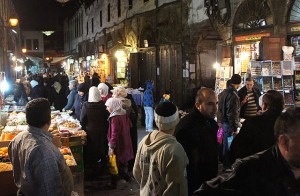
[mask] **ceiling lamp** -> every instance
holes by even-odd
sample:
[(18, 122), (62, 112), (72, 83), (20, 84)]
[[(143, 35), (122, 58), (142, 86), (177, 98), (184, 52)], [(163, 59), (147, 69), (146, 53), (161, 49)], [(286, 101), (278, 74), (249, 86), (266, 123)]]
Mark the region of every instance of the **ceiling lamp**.
[(47, 36), (49, 36), (53, 34), (55, 32), (53, 31), (42, 31), (43, 34)]
[(58, 2), (63, 4), (69, 2), (71, 0), (55, 0)]

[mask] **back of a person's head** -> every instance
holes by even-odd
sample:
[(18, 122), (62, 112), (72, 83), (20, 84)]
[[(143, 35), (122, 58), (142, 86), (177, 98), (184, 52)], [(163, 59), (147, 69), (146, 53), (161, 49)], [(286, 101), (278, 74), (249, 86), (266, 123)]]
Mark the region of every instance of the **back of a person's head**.
[(88, 102), (97, 102), (101, 101), (101, 96), (99, 91), (97, 87), (92, 86), (91, 88), (90, 86), (88, 98)]
[(263, 95), (262, 99), (265, 104), (267, 105), (267, 109), (270, 110), (282, 111), (284, 107), (284, 100), (283, 95), (279, 92), (275, 90), (269, 90), (268, 92)]
[(179, 121), (179, 115), (178, 110), (176, 105), (171, 102), (163, 102), (156, 106), (155, 111), (155, 120), (156, 124), (160, 131), (169, 130), (175, 128)]
[(290, 108), (288, 109), (277, 118), (274, 128), (275, 133), (275, 137), (278, 139), (280, 135), (288, 135), (290, 136), (295, 135), (299, 135), (300, 133), (300, 108), (296, 107), (294, 108)]
[(48, 100), (44, 98), (36, 98), (38, 99), (34, 99), (26, 104), (26, 119), (27, 123), (31, 126), (40, 128), (41, 127), (47, 123), (50, 123), (51, 117), (51, 115), (50, 104)]

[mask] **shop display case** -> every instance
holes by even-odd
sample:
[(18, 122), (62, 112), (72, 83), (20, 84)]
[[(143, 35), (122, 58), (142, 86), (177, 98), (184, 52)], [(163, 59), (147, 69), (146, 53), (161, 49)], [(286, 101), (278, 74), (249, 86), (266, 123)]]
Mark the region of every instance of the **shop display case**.
[(253, 77), (257, 83), (260, 90), (264, 93), (270, 90), (276, 90), (282, 92), (285, 101), (285, 105), (295, 105), (295, 99), (300, 102), (300, 71), (295, 71), (295, 75), (294, 77), (293, 65), (292, 61), (254, 61), (250, 63), (251, 77)]

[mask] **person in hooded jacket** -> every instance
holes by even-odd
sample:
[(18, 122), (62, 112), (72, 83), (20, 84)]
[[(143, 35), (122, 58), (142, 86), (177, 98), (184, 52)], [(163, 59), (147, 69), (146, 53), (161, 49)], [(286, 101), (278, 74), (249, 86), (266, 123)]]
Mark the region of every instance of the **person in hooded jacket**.
[(81, 113), (83, 104), (86, 100), (87, 102), (88, 93), (86, 87), (87, 86), (83, 83), (81, 83), (80, 85), (79, 83), (77, 90), (77, 95), (76, 93), (74, 103), (71, 109), (72, 113), (72, 116), (78, 120), (80, 120)]
[(30, 97), (31, 99), (42, 98), (48, 98), (47, 92), (45, 88), (44, 87), (43, 82), (43, 78), (39, 77), (38, 76), (36, 80), (34, 80), (34, 79), (30, 81), (31, 87)]
[[(130, 133), (131, 122), (127, 114), (125, 109), (123, 109), (122, 104), (122, 99), (111, 97), (113, 98), (108, 99), (105, 104), (110, 114), (109, 117), (109, 127), (107, 136), (108, 140), (109, 149), (108, 154), (109, 155), (115, 154), (117, 159), (117, 163), (119, 174), (119, 176), (129, 182), (131, 179), (128, 173), (128, 162), (134, 158)], [(112, 188), (116, 188), (117, 180), (117, 176), (113, 174), (111, 184)]]
[(107, 132), (108, 128), (108, 124), (107, 119), (109, 115), (103, 102), (100, 97), (100, 93), (96, 86), (89, 89), (89, 94), (88, 101), (84, 103), (82, 109), (80, 118), (80, 122), (82, 126), (87, 133), (87, 144), (84, 148), (84, 155), (85, 177), (88, 179), (94, 179), (102, 173), (105, 168), (106, 156), (108, 149)]
[(155, 108), (155, 119), (158, 129), (153, 131), (144, 137), (139, 144), (138, 151), (135, 161), (133, 172), (134, 177), (140, 186), (140, 195), (162, 195), (183, 196), (188, 195), (187, 179), (186, 174), (186, 167), (188, 163), (188, 158), (181, 144), (177, 142), (176, 138), (174, 136), (175, 127), (179, 121), (179, 116), (177, 107), (172, 102), (162, 102)]
[(145, 122), (146, 130), (147, 132), (151, 132), (153, 129), (153, 119), (154, 115), (153, 110), (154, 103), (153, 90), (152, 92), (153, 87), (152, 82), (148, 80), (146, 83), (146, 90), (144, 92), (143, 99), (143, 103), (145, 114)]

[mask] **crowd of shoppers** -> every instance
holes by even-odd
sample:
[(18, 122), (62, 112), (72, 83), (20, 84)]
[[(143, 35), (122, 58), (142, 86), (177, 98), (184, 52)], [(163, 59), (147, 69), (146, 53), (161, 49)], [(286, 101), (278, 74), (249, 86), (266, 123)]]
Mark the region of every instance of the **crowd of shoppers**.
[[(101, 83), (96, 73), (91, 78), (87, 74), (83, 83), (78, 84), (76, 80), (67, 80), (64, 74), (57, 74), (45, 79), (41, 77), (33, 76), (30, 81), (31, 87), (29, 91), (26, 82), (20, 81), (15, 87), (15, 102), (20, 105), (26, 105), (26, 115), (29, 126), (28, 131), (18, 135), (10, 145), (9, 152), (14, 168), (15, 180), (21, 194), (28, 195), (34, 195), (36, 191), (45, 195), (56, 194), (48, 190), (30, 190), (32, 186), (36, 186), (42, 184), (49, 187), (60, 186), (56, 191), (69, 194), (73, 187), (68, 168), (61, 162), (61, 158), (49, 143), (49, 136), (45, 132), (49, 127), (50, 104), (57, 110), (65, 111), (70, 110), (75, 118), (79, 120), (83, 128), (87, 133), (87, 143), (84, 147), (84, 160), (85, 180), (92, 180), (97, 178), (107, 171), (107, 156), (116, 155), (117, 159), (118, 175), (111, 175), (111, 182), (109, 188), (116, 188), (118, 180), (123, 179), (128, 182), (132, 181), (132, 174), (140, 186), (140, 195), (295, 195), (299, 194), (300, 164), (299, 128), (300, 109), (289, 109), (283, 113), (284, 101), (282, 94), (274, 90), (270, 90), (263, 95), (259, 104), (260, 91), (254, 86), (254, 81), (251, 77), (246, 79), (245, 86), (239, 89), (243, 78), (235, 73), (228, 82), (227, 87), (219, 96), (211, 88), (200, 88), (197, 92), (193, 107), (188, 114), (180, 119), (177, 106), (169, 98), (165, 98), (155, 107), (153, 82), (147, 80), (143, 98), (143, 108), (145, 112), (145, 125), (147, 134), (137, 147), (137, 120), (139, 112), (134, 100), (124, 87), (117, 87), (113, 89), (109, 83)], [(49, 166), (49, 175), (56, 179), (66, 179), (62, 184), (54, 183), (50, 185), (51, 179), (47, 181), (44, 175), (34, 172)], [(23, 167), (21, 163), (31, 162), (35, 164), (35, 160), (23, 160), (24, 156), (19, 156), (21, 152), (30, 155), (42, 163), (40, 167), (32, 169), (30, 164)], [(217, 137), (218, 128), (223, 130), (222, 152), (220, 152)], [(39, 153), (30, 147), (31, 143), (38, 146), (39, 151), (55, 157), (39, 157)], [(39, 178), (40, 182), (23, 181), (24, 176)], [(33, 110), (39, 111), (43, 110), (45, 115), (34, 117)], [(220, 161), (223, 165), (222, 174), (217, 177)], [(56, 164), (63, 168), (63, 172), (55, 170)], [(48, 163), (53, 165), (42, 165), (47, 159), (53, 159)], [(240, 121), (241, 117), (246, 119), (241, 125)], [(217, 121), (214, 119), (218, 113)], [(33, 123), (33, 118), (37, 118)]]

